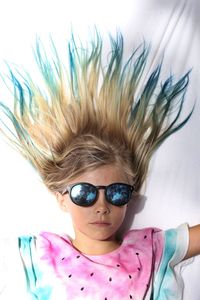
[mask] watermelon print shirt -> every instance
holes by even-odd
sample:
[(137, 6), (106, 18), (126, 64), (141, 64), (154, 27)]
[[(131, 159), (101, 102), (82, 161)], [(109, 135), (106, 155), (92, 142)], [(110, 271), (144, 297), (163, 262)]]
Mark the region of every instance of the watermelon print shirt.
[(179, 262), (185, 257), (188, 247), (188, 227), (184, 224), (175, 229), (164, 231), (154, 228), (148, 228), (140, 230), (131, 230), (126, 234), (120, 247), (111, 253), (96, 256), (83, 254), (74, 248), (68, 235), (60, 235), (43, 231), (38, 237), (33, 236), (21, 237), (16, 240), (1, 240), (0, 293), (0, 300), (7, 300), (15, 299), (24, 300), (83, 300), (131, 300), (166, 300), (164, 299), (177, 300), (182, 299), (182, 291), (183, 283), (181, 279), (181, 268)]

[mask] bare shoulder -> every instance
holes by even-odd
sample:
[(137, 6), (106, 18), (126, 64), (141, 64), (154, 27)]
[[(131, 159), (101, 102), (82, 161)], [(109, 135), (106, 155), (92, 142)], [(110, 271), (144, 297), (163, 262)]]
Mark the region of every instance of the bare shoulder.
[(200, 224), (189, 228), (189, 245), (187, 253), (184, 259), (185, 259), (198, 255), (200, 255)]

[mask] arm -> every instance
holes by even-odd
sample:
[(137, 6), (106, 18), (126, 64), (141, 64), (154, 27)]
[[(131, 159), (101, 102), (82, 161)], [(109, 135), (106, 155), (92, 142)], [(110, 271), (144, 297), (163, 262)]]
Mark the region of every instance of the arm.
[(189, 228), (189, 245), (187, 253), (184, 259), (185, 259), (198, 255), (200, 255), (200, 224), (193, 227)]

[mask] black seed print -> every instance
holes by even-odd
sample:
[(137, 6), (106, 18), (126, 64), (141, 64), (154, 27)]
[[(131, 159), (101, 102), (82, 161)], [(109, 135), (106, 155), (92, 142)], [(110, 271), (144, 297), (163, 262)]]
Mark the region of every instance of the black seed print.
[(119, 263), (118, 265), (117, 263), (117, 267), (120, 267)]
[(80, 259), (80, 255), (79, 255), (75, 257), (78, 259), (79, 257)]
[(133, 295), (128, 296), (130, 297), (130, 299), (134, 298), (131, 296)]
[(106, 298), (103, 300), (107, 300), (107, 296)]
[(82, 292), (84, 289), (84, 287), (82, 287), (81, 290)]
[(64, 257), (61, 259), (64, 260), (66, 258)]
[(132, 277), (130, 274), (129, 276), (130, 280)]
[(140, 271), (141, 270), (138, 266), (138, 271)]
[(137, 251), (136, 253), (137, 257), (139, 254)]
[(72, 276), (72, 274), (71, 274), (67, 277), (71, 278)]
[(147, 237), (147, 235), (145, 235), (144, 238), (145, 240)]
[(93, 276), (94, 274), (95, 273), (91, 273), (90, 276)]
[(109, 281), (112, 281), (112, 278), (110, 276)]

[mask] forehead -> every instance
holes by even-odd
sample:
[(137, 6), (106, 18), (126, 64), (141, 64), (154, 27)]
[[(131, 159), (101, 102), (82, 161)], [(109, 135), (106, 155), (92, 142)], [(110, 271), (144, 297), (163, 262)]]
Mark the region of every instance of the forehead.
[(119, 182), (130, 183), (130, 179), (128, 177), (125, 173), (123, 169), (118, 166), (114, 165), (106, 165), (94, 169), (88, 170), (82, 174), (70, 181), (69, 184), (71, 184), (79, 182), (87, 182), (91, 183), (95, 185), (108, 185), (114, 182)]

